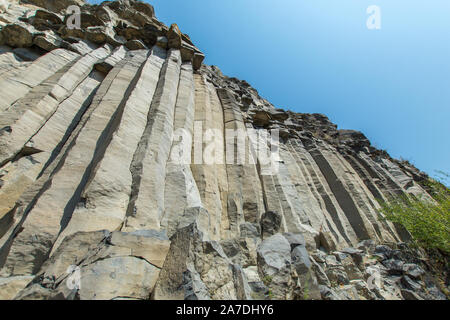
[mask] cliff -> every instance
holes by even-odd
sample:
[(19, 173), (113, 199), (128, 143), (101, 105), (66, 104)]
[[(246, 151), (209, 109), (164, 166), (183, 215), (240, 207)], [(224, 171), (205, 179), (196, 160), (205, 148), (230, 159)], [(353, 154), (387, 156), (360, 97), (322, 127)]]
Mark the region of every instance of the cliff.
[[(407, 247), (408, 232), (380, 218), (378, 201), (405, 194), (431, 198), (421, 185), (427, 176), (411, 165), (392, 159), (387, 153), (374, 148), (361, 132), (340, 130), (323, 115), (296, 113), (277, 109), (246, 82), (224, 76), (217, 67), (201, 64), (205, 56), (175, 24), (169, 27), (157, 20), (152, 6), (138, 1), (121, 0), (94, 6), (79, 0), (28, 1), (6, 1), (0, 8), (0, 224), (0, 299), (445, 299), (438, 282), (429, 270), (426, 252)], [(70, 5), (81, 5), (80, 28), (69, 27), (77, 20), (65, 10)]]

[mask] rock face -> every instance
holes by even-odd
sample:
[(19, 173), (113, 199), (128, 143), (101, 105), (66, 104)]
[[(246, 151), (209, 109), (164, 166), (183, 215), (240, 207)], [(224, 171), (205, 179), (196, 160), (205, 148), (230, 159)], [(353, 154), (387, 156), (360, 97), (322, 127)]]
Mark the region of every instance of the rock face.
[[(420, 184), (427, 177), (415, 168), (373, 147), (361, 132), (337, 129), (324, 115), (295, 113), (275, 108), (246, 82), (224, 76), (217, 67), (202, 64), (204, 55), (175, 23), (168, 27), (157, 20), (152, 5), (132, 0), (109, 1), (99, 5), (88, 5), (80, 0), (56, 1), (9, 1), (0, 13), (0, 271), (0, 299), (389, 299), (445, 299), (440, 286), (428, 273), (425, 253), (404, 244), (409, 238), (404, 230), (380, 218), (378, 201), (402, 194), (430, 197)], [(68, 28), (72, 16), (65, 11), (70, 5), (81, 6), (80, 28)]]

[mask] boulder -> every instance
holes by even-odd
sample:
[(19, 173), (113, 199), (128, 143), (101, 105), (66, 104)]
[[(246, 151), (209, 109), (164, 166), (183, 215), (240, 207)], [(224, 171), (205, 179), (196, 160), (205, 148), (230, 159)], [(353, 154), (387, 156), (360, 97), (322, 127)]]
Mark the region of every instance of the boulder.
[(261, 229), (263, 238), (266, 238), (271, 236), (279, 232), (281, 225), (282, 218), (280, 214), (276, 212), (270, 211), (266, 211), (261, 218)]
[(385, 258), (385, 259), (389, 259), (391, 255), (392, 249), (389, 247), (385, 245), (378, 245), (377, 247), (376, 245), (374, 252), (378, 254), (382, 254)]
[(153, 18), (155, 15), (154, 7), (148, 3), (139, 1), (136, 1), (132, 2), (132, 8), (141, 13), (151, 18)]
[(270, 115), (272, 119), (283, 122), (289, 118), (289, 114), (285, 111), (281, 109), (277, 109), (274, 111), (270, 112)]
[(403, 268), (404, 262), (401, 262), (403, 261), (393, 259), (389, 259), (382, 262), (382, 264), (386, 267), (387, 271), (391, 274), (397, 274), (401, 275), (403, 272)]
[(177, 24), (172, 24), (170, 27), (169, 31), (167, 32), (168, 46), (169, 48), (180, 49), (182, 45), (182, 35), (180, 30)]
[(295, 247), (292, 251), (291, 255), (292, 263), (293, 267), (294, 267), (299, 275), (305, 274), (310, 270), (311, 266), (311, 262), (309, 258), (309, 255), (305, 247), (301, 245)]
[(256, 126), (264, 126), (268, 125), (271, 121), (272, 119), (270, 115), (265, 111), (260, 110), (256, 110), (252, 115), (252, 118)]
[(259, 238), (261, 235), (261, 229), (260, 225), (252, 223), (247, 222), (245, 223), (240, 225), (240, 236), (246, 238)]
[[(156, 44), (158, 41), (158, 37), (163, 37), (167, 39), (164, 35), (165, 35), (162, 29), (159, 27), (153, 24), (148, 24), (144, 26), (144, 27), (140, 29), (142, 39), (148, 46), (152, 46)], [(168, 40), (167, 42), (167, 46), (163, 49), (167, 49), (168, 44)]]
[(265, 240), (258, 246), (257, 250), (258, 268), (259, 272), (262, 276), (262, 280), (272, 293), (274, 299), (289, 299), (292, 295), (292, 287), (293, 285), (291, 277), (291, 251), (289, 242), (280, 234), (276, 234)]
[(3, 38), (4, 43), (12, 47), (31, 47), (33, 44), (33, 38), (37, 31), (35, 28), (30, 25), (20, 21), (12, 24), (9, 24), (2, 28), (1, 31)]
[(418, 265), (409, 263), (405, 263), (402, 268), (404, 273), (408, 276), (415, 279), (421, 278), (425, 273), (425, 271), (421, 268)]

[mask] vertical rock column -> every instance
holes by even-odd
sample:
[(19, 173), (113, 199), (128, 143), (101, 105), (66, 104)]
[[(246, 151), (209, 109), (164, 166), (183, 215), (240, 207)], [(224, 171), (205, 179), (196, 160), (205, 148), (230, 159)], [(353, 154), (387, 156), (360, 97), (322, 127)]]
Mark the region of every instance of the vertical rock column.
[(324, 202), (318, 194), (314, 184), (311, 179), (307, 171), (305, 170), (303, 161), (297, 157), (296, 151), (292, 147), (291, 143), (289, 140), (281, 150), (281, 156), (289, 172), (293, 184), (297, 191), (300, 204), (299, 208), (304, 216), (308, 217), (310, 224), (316, 231), (329, 234), (330, 239), (337, 247), (337, 244), (343, 241), (342, 236), (339, 235), (339, 231), (329, 213), (326, 209)]
[[(217, 175), (217, 161), (224, 161), (220, 157), (223, 152), (223, 131), (219, 131), (223, 126), (223, 118), (217, 112), (213, 112), (210, 95), (211, 93), (204, 77), (198, 74), (194, 74), (195, 86), (195, 116), (193, 150), (191, 169), (201, 197), (202, 202), (210, 217), (210, 229), (207, 235), (212, 239), (220, 238), (221, 228), (219, 222), (222, 215), (222, 204), (221, 193), (219, 187), (219, 182), (220, 176)], [(208, 132), (213, 133), (211, 137), (208, 137)], [(215, 108), (221, 108), (216, 103)], [(222, 140), (222, 145), (219, 141)]]
[(9, 108), (0, 114), (0, 127), (3, 132), (0, 136), (0, 164), (4, 164), (15, 157), (34, 134), (36, 134), (45, 123), (54, 113), (61, 102), (71, 95), (73, 91), (90, 73), (95, 64), (110, 54), (110, 46), (105, 46), (91, 52), (72, 63), (68, 64), (52, 76), (40, 84), (35, 87), (27, 94), (16, 102)]
[[(52, 250), (53, 252), (65, 237), (79, 231), (116, 230), (120, 228), (126, 216), (130, 197), (132, 192), (133, 177), (131, 168), (134, 155), (146, 126), (146, 121), (152, 99), (155, 93), (161, 69), (166, 57), (165, 51), (155, 46), (130, 85), (132, 89), (128, 95), (124, 97), (121, 116), (117, 120), (116, 129), (102, 158), (93, 171), (93, 175), (90, 180), (82, 195), (83, 203), (77, 206), (66, 229), (60, 235)], [(143, 51), (138, 53), (144, 60), (147, 52)]]
[(3, 269), (5, 273), (13, 275), (33, 274), (37, 271), (48, 256), (50, 250), (58, 235), (70, 219), (73, 211), (80, 201), (81, 194), (96, 164), (101, 158), (111, 138), (124, 98), (128, 96), (129, 86), (138, 73), (139, 68), (145, 60), (145, 54), (133, 52), (129, 55), (110, 72), (100, 87), (90, 107), (93, 111), (68, 152), (61, 167), (52, 178), (51, 183), (35, 202), (34, 206), (26, 213), (26, 219), (21, 227), (10, 248), (3, 246), (1, 251), (9, 249), (9, 253)]
[(261, 183), (259, 177), (256, 166), (256, 160), (250, 152), (250, 145), (246, 127), (243, 120), (242, 113), (231, 92), (226, 89), (218, 89), (218, 95), (220, 99), (224, 110), (225, 136), (225, 143), (228, 183), (228, 212), (230, 224), (230, 229), (235, 236), (239, 236), (240, 232), (240, 225), (245, 222), (254, 223), (259, 223), (260, 218), (265, 210), (263, 199)]
[(2, 98), (0, 102), (0, 112), (2, 112), (11, 106), (16, 101), (24, 96), (32, 89), (56, 73), (61, 69), (71, 64), (75, 61), (80, 58), (79, 54), (63, 49), (56, 49), (32, 62), (28, 67), (10, 77), (6, 77), (0, 81), (0, 95)]
[(335, 247), (349, 247), (352, 243), (350, 239), (355, 239), (356, 237), (353, 230), (344, 213), (340, 207), (334, 195), (328, 185), (325, 178), (322, 174), (319, 168), (300, 140), (295, 139), (290, 141), (292, 153), (296, 158), (305, 177), (309, 177), (308, 182), (309, 180), (310, 187), (321, 205), (322, 211), (330, 217), (336, 227), (336, 231), (335, 237), (338, 242)]
[(162, 70), (155, 94), (153, 98), (147, 120), (147, 124), (134, 156), (131, 169), (135, 177), (126, 220), (123, 227), (123, 231), (132, 231), (146, 229), (154, 229), (159, 230), (161, 221), (164, 211), (164, 200), (166, 167), (172, 142), (174, 113), (181, 68), (181, 58), (179, 50), (171, 49)]
[(364, 215), (357, 206), (351, 192), (345, 184), (349, 182), (345, 172), (342, 168), (339, 160), (334, 157), (332, 152), (328, 152), (326, 148), (321, 145), (309, 144), (307, 146), (308, 150), (324, 176), (339, 205), (345, 214), (353, 229), (356, 235), (357, 239), (349, 239), (353, 242), (356, 242), (360, 240), (365, 240), (371, 238), (371, 236), (376, 236), (372, 226)]
[[(166, 167), (165, 196), (165, 209), (164, 216), (161, 223), (161, 227), (167, 230), (169, 238), (175, 233), (177, 229), (186, 225), (198, 218), (198, 214), (202, 214), (202, 203), (200, 195), (190, 167), (192, 146), (195, 105), (195, 94), (193, 70), (191, 63), (184, 63), (181, 68), (180, 80), (178, 88), (178, 94), (175, 111), (174, 124), (174, 140), (171, 149), (169, 160)], [(203, 218), (206, 218), (205, 224), (209, 226), (209, 216), (204, 213)]]
[(209, 93), (212, 117), (212, 128), (215, 132), (214, 139), (214, 148), (216, 152), (214, 165), (215, 169), (215, 176), (217, 180), (217, 185), (220, 196), (221, 204), (221, 216), (218, 215), (212, 218), (212, 222), (216, 225), (215, 229), (220, 231), (220, 239), (226, 239), (234, 236), (229, 232), (230, 228), (229, 217), (227, 211), (227, 196), (229, 188), (228, 183), (225, 155), (225, 134), (224, 111), (215, 86), (211, 83), (207, 81), (207, 87)]
[[(92, 101), (94, 95), (104, 76), (95, 71), (76, 88), (71, 96), (62, 102), (55, 113), (31, 140), (26, 144), (38, 151), (40, 151), (29, 156), (23, 157), (16, 161), (9, 163), (3, 167), (4, 172), (7, 172), (3, 178), (5, 182), (0, 190), (0, 219), (12, 210), (25, 190), (30, 187), (46, 168), (51, 164), (58, 155), (73, 131), (78, 124), (82, 116)], [(0, 237), (4, 235), (0, 232)]]

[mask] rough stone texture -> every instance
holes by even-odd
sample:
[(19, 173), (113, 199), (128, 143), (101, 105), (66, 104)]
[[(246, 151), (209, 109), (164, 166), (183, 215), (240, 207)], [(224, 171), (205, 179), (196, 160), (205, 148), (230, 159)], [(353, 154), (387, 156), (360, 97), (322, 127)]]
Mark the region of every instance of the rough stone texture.
[[(387, 153), (374, 148), (361, 132), (339, 129), (325, 115), (296, 113), (276, 108), (246, 82), (223, 75), (219, 68), (202, 64), (205, 56), (175, 23), (169, 27), (158, 21), (151, 5), (136, 0), (122, 0), (82, 6), (82, 29), (68, 29), (65, 9), (72, 4), (85, 4), (80, 0), (31, 0), (26, 4), (9, 0), (0, 15), (0, 299), (314, 299), (335, 300), (378, 299), (446, 299), (447, 288), (436, 280), (426, 253), (405, 244), (410, 238), (406, 231), (380, 218), (378, 199), (386, 200), (395, 195), (410, 195), (432, 199), (423, 186), (426, 175), (407, 163), (393, 159)], [(267, 129), (278, 133), (279, 143), (266, 136)], [(270, 150), (276, 150), (276, 156), (266, 159)], [(239, 152), (242, 142), (246, 153)]]

